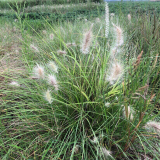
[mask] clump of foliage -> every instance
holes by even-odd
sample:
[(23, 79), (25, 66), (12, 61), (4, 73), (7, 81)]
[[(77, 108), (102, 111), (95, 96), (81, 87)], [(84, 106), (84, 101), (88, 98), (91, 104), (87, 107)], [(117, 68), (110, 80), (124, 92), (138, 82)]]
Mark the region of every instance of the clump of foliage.
[[(2, 91), (8, 96), (4, 98), (2, 106), (8, 106), (3, 117), (3, 129), (1, 142), (2, 153), (2, 157), (13, 158), (21, 157), (31, 159), (116, 159), (128, 158), (136, 159), (140, 158), (138, 153), (140, 149), (149, 156), (159, 158), (158, 152), (149, 153), (149, 148), (156, 149), (158, 144), (153, 145), (153, 139), (159, 135), (160, 128), (159, 122), (153, 121), (158, 115), (153, 114), (158, 97), (158, 95), (155, 91), (158, 83), (156, 80), (154, 87), (150, 88), (151, 77), (155, 77), (158, 72), (156, 56), (153, 64), (143, 48), (137, 50), (136, 55), (129, 56), (128, 50), (133, 52), (135, 48), (131, 48), (128, 38), (120, 19), (120, 24), (116, 23), (116, 18), (109, 19), (109, 10), (107, 2), (105, 8), (105, 21), (99, 18), (94, 20), (94, 24), (86, 19), (78, 20), (74, 22), (59, 22), (59, 24), (54, 26), (50, 26), (51, 30), (49, 31), (36, 32), (39, 39), (31, 37), (23, 31), (22, 35), (25, 43), (22, 50), (24, 62), (28, 70), (28, 74), (15, 82), (11, 82), (10, 86), (15, 87), (13, 91)], [(130, 18), (131, 23), (127, 24), (131, 27), (132, 23)], [(7, 101), (12, 98), (14, 101)], [(4, 126), (9, 127), (4, 130)]]

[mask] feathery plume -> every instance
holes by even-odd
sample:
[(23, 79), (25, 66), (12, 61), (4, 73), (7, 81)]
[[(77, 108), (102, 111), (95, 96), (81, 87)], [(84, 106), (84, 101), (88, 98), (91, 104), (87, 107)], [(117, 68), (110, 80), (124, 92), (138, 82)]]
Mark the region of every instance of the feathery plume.
[(58, 73), (58, 68), (54, 61), (50, 61), (48, 64), (49, 68), (55, 72)]
[(44, 97), (46, 100), (47, 101), (51, 104), (53, 102), (53, 98), (52, 97), (49, 89), (44, 93)]
[(66, 51), (58, 50), (57, 53), (61, 55), (64, 55), (68, 53)]
[(85, 33), (84, 36), (83, 42), (81, 48), (82, 53), (84, 54), (88, 54), (90, 46), (92, 39), (92, 30), (91, 32), (93, 25), (94, 24), (92, 24), (88, 32)]
[(109, 3), (105, 2), (105, 21), (106, 25), (105, 32), (105, 37), (108, 38), (109, 30), (109, 9), (108, 4)]
[(111, 151), (108, 150), (104, 147), (100, 147), (99, 150), (101, 155), (103, 155), (107, 160), (108, 156), (109, 156), (113, 157), (111, 155)]
[(109, 84), (114, 84), (115, 80), (116, 81), (122, 76), (123, 72), (123, 68), (121, 64), (117, 62), (114, 62), (111, 67), (110, 72), (106, 79), (106, 81), (109, 81), (111, 83)]
[(53, 32), (52, 34), (49, 35), (51, 36), (49, 36), (52, 41), (54, 37), (54, 36)]
[(100, 140), (102, 141), (104, 137), (103, 131), (102, 134), (99, 135)]
[(160, 122), (152, 121), (149, 122), (148, 121), (144, 127), (147, 129), (152, 129), (159, 134), (160, 134)]
[(114, 17), (115, 15), (115, 13), (111, 13), (110, 16)]
[(110, 16), (110, 20), (112, 21), (114, 16), (116, 15), (113, 13), (111, 13)]
[(129, 23), (131, 23), (131, 15), (129, 14), (127, 15)]
[(35, 52), (39, 52), (38, 48), (32, 44), (31, 43), (30, 48), (32, 48)]
[(100, 18), (96, 18), (96, 22), (99, 23), (100, 22)]
[(48, 31), (44, 30), (41, 32), (45, 35), (48, 33), (46, 32)]
[(110, 105), (109, 101), (108, 103), (107, 101), (105, 104), (105, 107), (109, 107)]
[(91, 142), (97, 144), (98, 143), (98, 139), (95, 135), (92, 141), (90, 138), (90, 140)]
[(79, 151), (80, 146), (79, 145), (75, 145), (73, 149), (75, 154), (77, 154)]
[(54, 86), (56, 91), (58, 90), (58, 83), (55, 76), (53, 75), (48, 75), (48, 83), (53, 86)]
[(40, 78), (44, 79), (45, 72), (44, 71), (44, 67), (39, 65), (40, 64), (36, 64), (38, 65), (33, 68), (33, 72), (36, 77), (36, 78), (40, 79)]
[(123, 110), (123, 116), (126, 118), (130, 119), (132, 122), (134, 117), (134, 115), (133, 117), (134, 111), (129, 105), (128, 107), (128, 114), (127, 111), (126, 111), (124, 106)]
[(113, 22), (112, 24), (114, 27), (116, 38), (116, 45), (115, 43), (116, 47), (117, 47), (121, 46), (124, 42), (123, 37), (123, 33), (122, 29), (118, 26), (116, 26)]
[(8, 85), (19, 87), (20, 85), (18, 82), (14, 81), (13, 81)]

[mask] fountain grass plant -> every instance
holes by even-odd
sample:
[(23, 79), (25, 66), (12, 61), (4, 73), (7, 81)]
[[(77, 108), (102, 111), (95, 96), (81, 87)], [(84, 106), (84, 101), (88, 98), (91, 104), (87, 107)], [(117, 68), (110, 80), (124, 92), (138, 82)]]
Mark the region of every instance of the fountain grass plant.
[[(150, 89), (150, 77), (156, 78), (158, 71), (156, 62), (152, 63), (142, 50), (136, 60), (132, 58), (127, 58), (128, 53), (127, 46), (127, 36), (123, 28), (123, 24), (118, 24), (107, 21), (107, 27), (102, 17), (99, 22), (80, 20), (73, 22), (61, 22), (52, 26), (46, 22), (51, 29), (39, 32), (34, 35), (28, 35), (25, 30), (23, 33), (22, 59), (28, 72), (18, 79), (14, 79), (18, 85), (13, 85), (2, 91), (4, 95), (1, 106), (4, 110), (1, 113), (1, 122), (0, 126), (1, 130), (0, 146), (1, 159), (8, 159), (86, 159), (139, 159), (146, 157), (159, 159), (158, 143), (159, 127), (159, 122), (152, 121), (160, 114), (154, 114), (155, 106), (159, 97), (156, 91), (157, 84), (156, 80), (154, 86)], [(83, 52), (87, 47), (87, 52)], [(29, 24), (26, 25), (30, 27), (34, 30)], [(106, 35), (106, 27), (108, 29)]]

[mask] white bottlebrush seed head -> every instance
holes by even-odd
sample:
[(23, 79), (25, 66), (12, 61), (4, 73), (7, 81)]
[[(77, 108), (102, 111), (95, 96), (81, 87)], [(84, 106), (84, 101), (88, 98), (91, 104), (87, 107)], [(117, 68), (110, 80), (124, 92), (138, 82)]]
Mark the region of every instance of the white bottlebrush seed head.
[(58, 83), (56, 78), (55, 75), (48, 75), (48, 83), (53, 86), (54, 86), (56, 91), (58, 90)]
[(109, 30), (109, 9), (108, 4), (109, 3), (105, 2), (105, 21), (106, 25), (105, 32), (105, 37), (108, 38)]
[(54, 61), (50, 61), (48, 64), (49, 68), (55, 72), (58, 73), (58, 67)]
[(77, 154), (79, 151), (80, 146), (79, 145), (75, 145), (73, 149), (75, 154)]
[(114, 30), (116, 38), (115, 46), (117, 47), (121, 46), (124, 42), (123, 33), (123, 31), (120, 26), (116, 26), (113, 22), (112, 25), (114, 26)]
[(67, 53), (67, 52), (62, 50), (58, 50), (57, 53), (61, 55), (66, 55)]
[(110, 105), (109, 101), (108, 103), (107, 101), (105, 104), (105, 107), (109, 107)]
[(128, 21), (131, 22), (131, 14), (128, 14), (127, 18), (128, 16)]
[(52, 32), (49, 36), (52, 41), (54, 37), (54, 34)]
[(48, 33), (46, 32), (48, 31), (44, 30), (41, 32), (45, 35)]
[(90, 141), (95, 144), (99, 143), (98, 142), (98, 139), (95, 135), (92, 141), (90, 138)]
[(120, 77), (121, 79), (121, 77), (123, 73), (123, 68), (121, 64), (117, 62), (113, 62), (115, 63), (111, 63), (113, 64), (111, 65), (109, 73), (106, 78), (106, 81), (110, 82), (111, 85), (115, 83)]
[(14, 81), (13, 81), (8, 85), (19, 87), (20, 85), (18, 82)]
[(33, 68), (33, 72), (36, 78), (40, 79), (40, 78), (44, 79), (45, 74), (44, 69), (44, 67), (38, 64), (36, 64), (38, 65)]
[(104, 147), (100, 147), (99, 152), (100, 150), (100, 154), (104, 156), (106, 160), (109, 156), (112, 157), (111, 155), (111, 151), (108, 150)]
[(49, 88), (44, 94), (44, 97), (46, 100), (46, 102), (47, 100), (50, 105), (53, 101), (53, 99), (51, 95)]
[(88, 54), (89, 53), (89, 49), (92, 41), (92, 35), (93, 37), (92, 32), (92, 30), (93, 24), (92, 24), (89, 30), (90, 31), (87, 31), (84, 35), (83, 42), (81, 46), (81, 52), (84, 54)]
[(159, 134), (160, 134), (160, 122), (153, 121), (149, 121), (149, 123), (148, 121), (144, 127), (147, 129), (152, 129)]
[(31, 44), (30, 47), (32, 49), (36, 52), (39, 52), (38, 46), (37, 48), (34, 44)]

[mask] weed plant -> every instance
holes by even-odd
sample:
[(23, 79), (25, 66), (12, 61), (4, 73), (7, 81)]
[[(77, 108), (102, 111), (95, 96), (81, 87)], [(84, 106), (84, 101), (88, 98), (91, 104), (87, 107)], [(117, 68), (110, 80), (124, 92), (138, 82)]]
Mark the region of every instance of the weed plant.
[[(22, 59), (27, 71), (23, 76), (17, 79), (12, 79), (12, 83), (6, 83), (7, 90), (1, 90), (3, 95), (1, 106), (1, 124), (0, 153), (2, 159), (86, 159), (133, 159), (150, 158), (159, 159), (159, 142), (158, 138), (160, 131), (160, 125), (158, 121), (159, 113), (155, 114), (154, 113), (159, 97), (158, 84), (157, 76), (159, 72), (158, 67), (157, 37), (152, 39), (156, 46), (152, 48), (152, 41), (151, 40), (148, 48), (140, 47), (142, 42), (142, 37), (135, 36), (138, 29), (132, 27), (134, 19), (127, 20), (127, 17), (109, 17), (109, 9), (106, 2), (105, 18), (105, 22), (103, 17), (89, 21), (83, 19), (72, 22), (59, 22), (53, 25), (46, 23), (50, 29), (36, 32), (30, 24), (22, 23), (19, 16), (19, 28), (22, 34)], [(30, 34), (24, 29), (26, 25), (32, 29), (34, 34)], [(150, 55), (150, 46), (154, 54)], [(134, 30), (126, 32), (129, 27)], [(148, 26), (148, 30), (152, 30), (152, 26)], [(138, 42), (134, 41), (134, 35)], [(156, 30), (154, 34), (160, 31)], [(127, 22), (128, 27), (125, 26)]]

